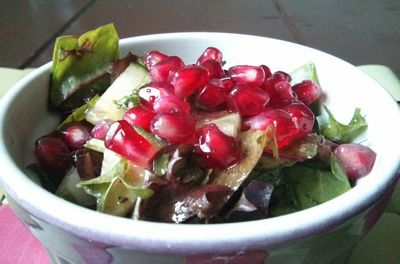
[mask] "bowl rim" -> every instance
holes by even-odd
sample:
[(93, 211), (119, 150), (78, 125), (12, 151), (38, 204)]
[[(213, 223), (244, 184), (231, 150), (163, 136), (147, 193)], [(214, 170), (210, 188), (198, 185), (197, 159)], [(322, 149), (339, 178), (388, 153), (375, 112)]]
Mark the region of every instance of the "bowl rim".
[[(8, 195), (27, 211), (36, 217), (82, 238), (111, 245), (124, 247), (148, 252), (183, 253), (197, 254), (215, 252), (230, 252), (254, 248), (276, 246), (318, 234), (328, 228), (336, 227), (365, 210), (380, 198), (384, 193), (397, 179), (400, 163), (387, 171), (377, 171), (384, 174), (387, 181), (377, 184), (375, 189), (369, 188), (366, 184), (358, 186), (339, 196), (318, 206), (283, 216), (254, 221), (224, 224), (198, 225), (185, 225), (139, 221), (132, 221), (128, 219), (103, 214), (78, 206), (57, 197), (26, 178), (27, 177), (12, 159), (4, 141), (5, 115), (17, 97), (30, 82), (38, 76), (49, 73), (51, 66), (51, 61), (30, 73), (20, 81), (1, 99), (0, 106), (0, 153), (3, 153), (3, 160), (0, 166), (3, 173), (0, 178), (0, 182)], [(248, 38), (252, 40), (265, 40), (287, 45), (299, 46), (331, 57), (336, 60), (340, 59), (321, 51), (298, 44), (276, 39), (258, 36), (232, 33), (206, 32), (180, 32), (147, 35), (121, 39), (120, 46), (125, 46), (144, 41), (151, 41), (169, 38), (175, 39), (188, 38), (228, 38)], [(359, 194), (370, 193), (366, 200)], [(38, 206), (45, 201), (47, 206)], [(347, 201), (354, 201), (351, 207)], [(345, 62), (341, 61), (349, 66), (357, 68)], [(14, 175), (8, 178), (2, 175)], [(398, 105), (393, 101), (393, 108)], [(400, 110), (396, 115), (400, 118)], [(370, 77), (371, 82), (376, 82)], [(397, 158), (400, 160), (400, 152)]]

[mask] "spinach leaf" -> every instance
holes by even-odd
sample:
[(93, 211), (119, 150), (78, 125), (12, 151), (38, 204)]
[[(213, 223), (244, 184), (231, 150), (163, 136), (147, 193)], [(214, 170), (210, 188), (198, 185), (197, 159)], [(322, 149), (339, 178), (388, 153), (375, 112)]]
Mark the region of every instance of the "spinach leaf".
[(110, 84), (110, 73), (111, 62), (119, 57), (119, 38), (113, 24), (109, 24), (87, 32), (79, 37), (75, 36), (64, 36), (57, 38), (55, 45), (53, 56), (53, 63), (51, 71), (50, 98), (50, 106), (58, 110), (69, 111), (82, 105), (85, 99), (96, 94), (101, 94)]
[(328, 121), (322, 116), (317, 117), (319, 127), (321, 136), (322, 134), (326, 138), (333, 141), (346, 143), (350, 142), (367, 129), (367, 123), (365, 119), (361, 114), (360, 108), (356, 108), (354, 112), (353, 116), (349, 124), (345, 125), (339, 122), (335, 119), (333, 115), (325, 105), (324, 108), (328, 116)]
[(340, 170), (339, 164), (333, 161), (332, 167), (332, 171), (321, 169), (311, 168), (299, 163), (281, 170), (281, 177), (283, 177), (284, 184), (279, 187), (283, 188), (279, 194), (279, 202), (272, 206), (270, 213), (275, 216), (301, 210), (309, 208), (318, 205), (334, 198), (346, 192), (352, 188), (347, 178)]

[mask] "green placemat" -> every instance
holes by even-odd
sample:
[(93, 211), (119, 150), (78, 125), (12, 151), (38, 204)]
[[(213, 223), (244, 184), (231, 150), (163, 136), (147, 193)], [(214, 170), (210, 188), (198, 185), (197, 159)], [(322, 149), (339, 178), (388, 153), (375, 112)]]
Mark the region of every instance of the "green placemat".
[(6, 91), (26, 75), (32, 71), (34, 69), (26, 69), (22, 70), (6, 68), (1, 68), (0, 66), (0, 99), (6, 92)]

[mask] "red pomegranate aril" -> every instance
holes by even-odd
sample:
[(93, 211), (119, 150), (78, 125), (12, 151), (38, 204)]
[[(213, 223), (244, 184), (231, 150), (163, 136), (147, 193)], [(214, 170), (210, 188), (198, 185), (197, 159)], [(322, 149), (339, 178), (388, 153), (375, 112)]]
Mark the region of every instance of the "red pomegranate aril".
[(190, 112), (190, 104), (183, 100), (177, 97), (172, 90), (172, 86), (166, 83), (157, 83), (155, 84), (153, 83), (143, 88), (139, 92), (139, 94), (141, 105), (148, 109), (150, 109), (157, 113), (174, 111), (178, 110), (186, 112)]
[(268, 94), (259, 88), (243, 84), (237, 84), (229, 94), (227, 99), (227, 103), (228, 109), (234, 112), (239, 112), (240, 115), (244, 116), (248, 116), (257, 114), (264, 110), (270, 98)]
[(75, 123), (68, 124), (68, 125), (61, 129), (60, 133), (63, 140), (70, 148), (74, 150), (82, 148), (85, 143), (89, 137), (90, 135), (90, 129), (82, 123), (77, 122)]
[[(266, 110), (254, 116), (248, 118), (243, 121), (243, 129), (247, 130), (250, 129), (256, 129), (265, 130), (269, 127), (273, 127), (275, 130), (275, 134), (277, 142), (278, 148), (280, 148), (289, 145), (295, 138), (298, 132), (298, 129), (296, 125), (293, 121), (289, 113), (281, 109), (273, 109), (271, 110)], [(272, 135), (270, 130), (268, 136), (272, 139), (273, 133)]]
[(271, 97), (270, 104), (270, 105), (276, 107), (274, 108), (278, 108), (283, 107), (292, 103), (296, 101), (297, 99), (294, 92), (293, 91), (290, 82), (285, 80), (281, 80), (283, 81), (273, 82), (269, 84), (271, 85), (265, 85), (263, 86), (263, 90), (267, 92), (270, 96)]
[(111, 124), (113, 123), (113, 121), (109, 119), (103, 119), (96, 123), (90, 133), (90, 137), (102, 140), (104, 140)]
[(343, 166), (349, 179), (351, 180), (355, 180), (365, 176), (370, 173), (372, 169), (375, 162), (376, 157), (376, 153), (370, 148), (360, 144), (350, 143), (344, 144), (338, 146), (334, 151), (334, 153), (340, 162)]
[(155, 50), (154, 50), (147, 52), (144, 56), (144, 62), (146, 66), (149, 70), (156, 64), (163, 59), (164, 59), (168, 57), (168, 55), (164, 54), (159, 51)]
[(152, 132), (156, 135), (172, 143), (183, 143), (190, 139), (194, 132), (195, 128), (195, 121), (190, 114), (185, 112), (179, 111), (175, 112), (158, 113), (153, 119), (150, 127)]
[(283, 110), (287, 111), (297, 126), (298, 130), (296, 137), (297, 138), (301, 138), (306, 136), (310, 133), (312, 132), (314, 124), (315, 118), (314, 114), (313, 113), (304, 103), (300, 102), (296, 102), (284, 107)]
[(203, 163), (206, 168), (215, 169), (225, 169), (230, 167), (236, 164), (240, 161), (241, 157), (241, 153), (237, 143), (234, 138), (229, 136), (225, 134), (214, 124), (208, 124), (201, 127), (197, 133), (198, 137), (198, 144), (196, 147), (197, 152), (200, 153), (201, 159)]
[(198, 90), (195, 97), (196, 101), (201, 108), (212, 111), (221, 110), (225, 107), (226, 103), (227, 95), (225, 88), (221, 80), (217, 79), (211, 79), (203, 88)]
[(165, 83), (152, 83), (144, 87), (139, 90), (139, 96), (141, 105), (149, 109), (152, 109), (155, 102), (161, 98), (161, 97), (173, 95), (172, 87), (169, 84)]
[(286, 81), (291, 82), (291, 77), (288, 73), (281, 71), (277, 71), (273, 73), (271, 77), (275, 82), (282, 81)]
[(272, 89), (273, 86), (277, 83), (282, 81), (286, 81), (290, 83), (291, 79), (291, 77), (290, 75), (286, 73), (281, 71), (278, 71), (274, 73), (269, 77), (266, 77), (265, 80), (263, 87), (263, 89), (267, 91)]
[(161, 90), (163, 90), (162, 93), (163, 91), (162, 95), (169, 95), (173, 94), (173, 87), (167, 82), (152, 82), (143, 87), (150, 88), (155, 88)]
[(268, 77), (269, 79), (272, 75), (272, 73), (269, 67), (265, 65), (261, 65), (259, 66), (263, 69), (265, 76), (265, 81)]
[(197, 89), (202, 88), (206, 84), (209, 79), (208, 71), (204, 68), (200, 66), (193, 65), (189, 65), (182, 68), (173, 74), (170, 80), (170, 84), (173, 86), (174, 90), (176, 96), (183, 99), (193, 94)]
[(298, 99), (307, 105), (310, 105), (318, 99), (322, 95), (322, 91), (318, 84), (310, 80), (305, 80), (300, 83), (295, 85), (292, 87), (293, 91), (297, 94)]
[(71, 157), (70, 150), (66, 144), (62, 139), (55, 137), (42, 137), (37, 140), (35, 146), (35, 154), (39, 162), (44, 168), (53, 172), (64, 173), (71, 165)]
[(236, 83), (229, 77), (231, 76), (225, 76), (221, 78), (221, 80), (224, 86), (226, 93), (229, 94), (232, 90), (234, 87)]
[(151, 78), (152, 81), (157, 83), (158, 82), (162, 83), (163, 82), (167, 82), (169, 76), (174, 73), (178, 70), (184, 67), (184, 63), (179, 57), (175, 56), (170, 56), (159, 61), (159, 62), (152, 66), (150, 70), (150, 74)]
[(214, 60), (208, 60), (204, 62), (199, 66), (205, 67), (204, 68), (208, 71), (210, 79), (211, 78), (220, 78), (224, 75), (224, 71), (221, 64), (218, 62)]
[(237, 65), (239, 66), (230, 67), (228, 71), (231, 77), (235, 82), (239, 83), (243, 83), (250, 84), (256, 87), (259, 87), (264, 83), (265, 79), (265, 73), (262, 67), (258, 66), (243, 65)]
[(154, 111), (157, 113), (174, 112), (178, 111), (187, 112), (187, 114), (190, 110), (190, 104), (174, 95), (169, 95), (171, 96), (162, 96), (157, 100), (154, 102), (153, 107)]
[(129, 124), (133, 125), (138, 126), (149, 132), (150, 132), (150, 124), (152, 119), (154, 118), (155, 114), (154, 112), (142, 106), (137, 106), (130, 109), (124, 114), (122, 119), (127, 121)]
[(197, 65), (199, 65), (203, 63), (208, 60), (214, 60), (222, 64), (223, 60), (223, 56), (221, 51), (214, 47), (208, 47), (202, 54), (199, 58), (197, 62)]
[(153, 145), (144, 137), (137, 132), (126, 120), (120, 120), (113, 123), (110, 127), (105, 139), (105, 147), (115, 152), (139, 166), (147, 166), (149, 162), (153, 158), (157, 151)]

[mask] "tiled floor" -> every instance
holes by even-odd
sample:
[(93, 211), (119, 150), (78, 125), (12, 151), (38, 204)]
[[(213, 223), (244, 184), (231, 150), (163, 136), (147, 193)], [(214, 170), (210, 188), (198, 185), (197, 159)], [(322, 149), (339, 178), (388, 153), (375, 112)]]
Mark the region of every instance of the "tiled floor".
[(400, 77), (400, 0), (337, 0), (333, 1), (323, 0), (318, 1), (306, 0), (160, 0), (120, 0), (116, 1), (102, 0), (44, 0), (38, 1), (18, 0), (20, 1), (4, 0), (0, 2), (0, 67), (35, 67), (51, 60), (52, 47), (55, 37), (62, 34), (79, 34), (106, 23), (114, 22), (120, 34), (120, 38), (153, 33), (185, 31), (203, 31), (236, 32), (272, 37), (299, 43), (325, 51), (356, 65), (367, 64), (386, 64)]

